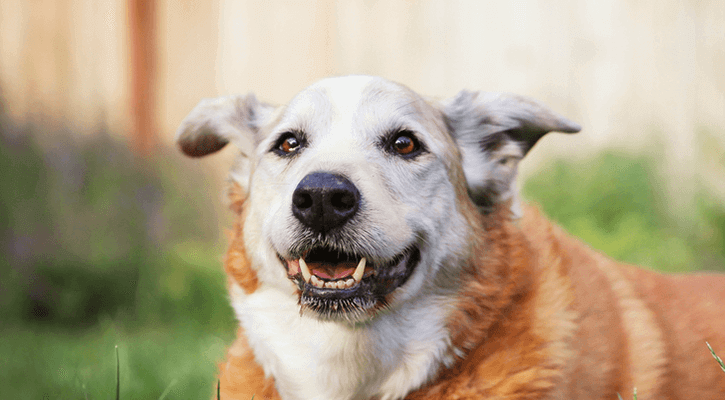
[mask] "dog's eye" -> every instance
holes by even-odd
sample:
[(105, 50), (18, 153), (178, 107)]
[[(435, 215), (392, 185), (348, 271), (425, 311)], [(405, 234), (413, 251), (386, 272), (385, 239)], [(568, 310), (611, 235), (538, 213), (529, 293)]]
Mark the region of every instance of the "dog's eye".
[(295, 151), (299, 148), (300, 145), (298, 139), (294, 137), (287, 137), (282, 143), (279, 148), (281, 150), (286, 153), (291, 153)]
[(420, 151), (420, 145), (411, 132), (407, 131), (402, 131), (395, 136), (391, 144), (391, 147), (394, 152), (400, 155), (406, 156), (410, 156), (415, 154)]
[(302, 140), (297, 137), (294, 133), (287, 133), (280, 138), (274, 146), (273, 151), (281, 155), (290, 155), (295, 153), (301, 148), (302, 144)]

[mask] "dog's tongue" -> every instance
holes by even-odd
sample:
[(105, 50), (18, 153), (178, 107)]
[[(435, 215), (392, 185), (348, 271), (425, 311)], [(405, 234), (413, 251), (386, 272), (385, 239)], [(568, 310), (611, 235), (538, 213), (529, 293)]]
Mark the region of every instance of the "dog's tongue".
[(316, 276), (322, 278), (329, 280), (336, 280), (352, 276), (356, 268), (356, 263), (352, 262), (343, 262), (335, 264), (312, 262), (314, 263), (307, 263), (311, 273)]

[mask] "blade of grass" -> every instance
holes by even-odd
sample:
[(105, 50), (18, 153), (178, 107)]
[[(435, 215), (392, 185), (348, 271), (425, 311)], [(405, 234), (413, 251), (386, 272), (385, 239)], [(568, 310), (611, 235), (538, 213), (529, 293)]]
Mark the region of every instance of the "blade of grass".
[[(637, 400), (637, 395), (636, 386), (633, 391), (634, 400)], [(618, 399), (619, 400), (623, 400), (623, 399), (619, 393), (617, 393)]]
[(118, 347), (116, 344), (115, 348), (116, 356), (116, 362), (117, 360), (116, 367), (116, 400), (120, 400), (120, 364)]
[(174, 379), (166, 388), (159, 398), (158, 400), (163, 400), (168, 394), (173, 386), (177, 383), (177, 379)]
[(217, 385), (217, 400), (220, 400), (220, 381), (218, 378)]
[(719, 364), (722, 370), (725, 372), (725, 364), (724, 364), (722, 359), (718, 356), (716, 354), (708, 342), (706, 342), (706, 344), (710, 351), (712, 355), (716, 360)]

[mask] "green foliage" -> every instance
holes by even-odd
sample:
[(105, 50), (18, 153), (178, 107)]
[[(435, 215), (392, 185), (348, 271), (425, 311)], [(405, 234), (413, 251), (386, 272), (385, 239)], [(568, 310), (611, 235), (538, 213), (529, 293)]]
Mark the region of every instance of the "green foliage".
[[(80, 141), (62, 131), (53, 133), (52, 145), (39, 146), (34, 139), (49, 139), (35, 134), (33, 130), (14, 128), (6, 123), (0, 125), (0, 167), (3, 177), (0, 182), (0, 242), (3, 248), (0, 269), (4, 277), (0, 289), (0, 314), (4, 319), (17, 318), (70, 325), (93, 324), (100, 316), (136, 312), (140, 284), (152, 285), (145, 279), (160, 280), (172, 273), (177, 282), (183, 274), (198, 276), (189, 283), (208, 282), (201, 269), (169, 272), (168, 262), (180, 262), (178, 255), (181, 243), (209, 254), (217, 238), (217, 218), (212, 214), (213, 206), (203, 192), (195, 190), (195, 183), (205, 181), (202, 175), (182, 170), (172, 163), (175, 157), (160, 153), (157, 164), (136, 158), (124, 145), (103, 132)], [(168, 297), (179, 296), (171, 292), (161, 295)], [(219, 260), (217, 255), (208, 260)]]
[[(123, 143), (102, 132), (79, 140), (62, 131), (41, 133), (39, 128), (17, 128), (2, 120), (0, 133), (0, 272), (0, 385), (3, 398), (112, 398), (114, 389), (120, 387), (120, 398), (209, 398), (218, 363), (233, 334), (235, 323), (226, 295), (217, 220), (211, 200), (219, 196), (219, 188), (208, 193), (208, 180), (198, 169), (183, 168), (181, 156), (161, 150), (154, 162), (135, 158)], [(113, 348), (118, 344), (120, 353), (120, 379), (117, 384)]]
[(722, 268), (725, 263), (725, 207), (703, 194), (692, 209), (673, 210), (667, 205), (662, 180), (656, 173), (656, 163), (645, 156), (633, 156), (607, 151), (594, 159), (576, 163), (558, 160), (548, 167), (544, 167), (524, 184), (524, 196), (537, 202), (547, 216), (558, 222), (574, 236), (578, 237), (593, 247), (618, 260), (671, 272)]

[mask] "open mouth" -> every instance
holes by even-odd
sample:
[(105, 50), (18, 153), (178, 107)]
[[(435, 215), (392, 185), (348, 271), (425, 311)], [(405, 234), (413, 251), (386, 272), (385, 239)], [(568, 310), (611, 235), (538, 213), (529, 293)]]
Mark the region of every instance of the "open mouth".
[(304, 252), (298, 259), (281, 259), (287, 268), (288, 277), (296, 283), (300, 291), (301, 312), (312, 311), (324, 319), (336, 319), (341, 318), (353, 321), (373, 313), (377, 310), (386, 306), (386, 296), (406, 282), (420, 260), (420, 252), (417, 246), (411, 246), (388, 261), (372, 262), (364, 256), (348, 253), (325, 247), (316, 247)]

